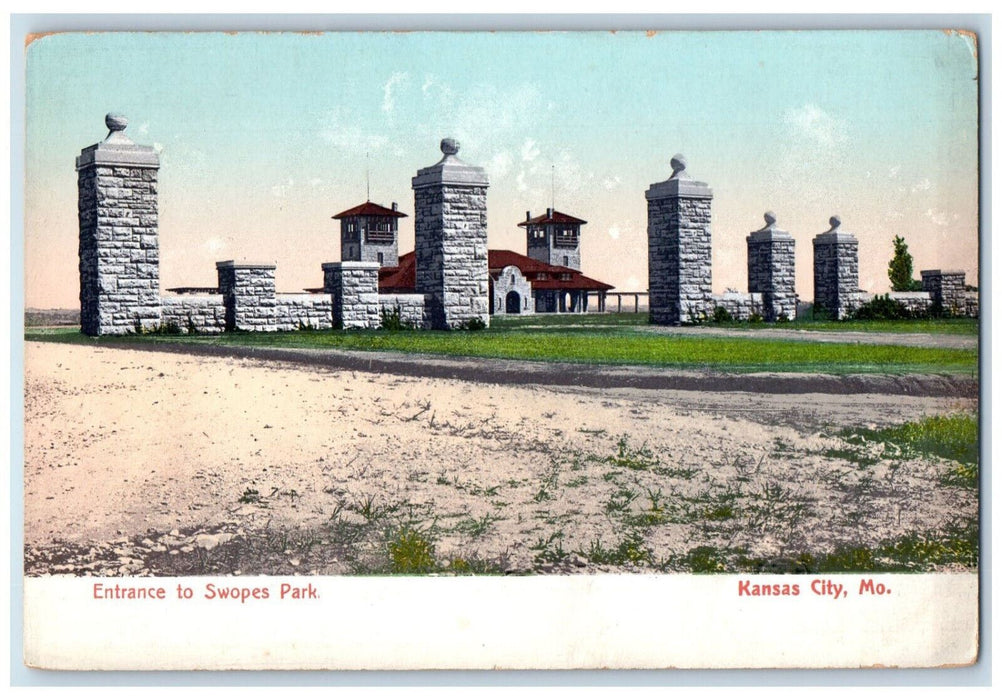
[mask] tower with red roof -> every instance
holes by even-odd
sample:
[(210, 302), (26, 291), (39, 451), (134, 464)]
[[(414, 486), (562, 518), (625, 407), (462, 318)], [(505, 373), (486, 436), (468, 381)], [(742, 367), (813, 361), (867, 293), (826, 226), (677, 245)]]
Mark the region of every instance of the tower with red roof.
[(527, 256), (546, 264), (581, 270), (580, 239), (580, 228), (586, 221), (557, 211), (552, 208), (547, 208), (546, 213), (533, 218), (530, 211), (526, 211), (526, 220), (517, 225), (526, 229), (527, 249)]
[(369, 201), (335, 215), (331, 218), (341, 221), (341, 261), (346, 262), (376, 262), (385, 267), (394, 267), (398, 265), (398, 219), (408, 216), (398, 211), (396, 201), (388, 208)]

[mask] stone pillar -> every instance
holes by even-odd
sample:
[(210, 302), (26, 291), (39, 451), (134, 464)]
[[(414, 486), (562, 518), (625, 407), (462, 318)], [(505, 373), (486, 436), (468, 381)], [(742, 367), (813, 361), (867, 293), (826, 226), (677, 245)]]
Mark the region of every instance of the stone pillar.
[(847, 318), (859, 305), (858, 252), (858, 240), (850, 233), (840, 231), (841, 220), (837, 215), (830, 218), (831, 229), (813, 238), (814, 260), (814, 305), (815, 313), (822, 309), (830, 318), (838, 320)]
[(79, 259), (81, 317), (81, 331), (87, 335), (124, 334), (158, 326), (161, 322), (159, 269), (157, 182), (159, 159), (153, 148), (136, 144), (123, 134), (128, 122), (124, 116), (109, 113), (104, 120), (110, 132), (105, 140), (82, 150), (76, 161), (78, 177)]
[(921, 270), (922, 284), (923, 291), (929, 292), (934, 308), (951, 315), (966, 315), (966, 273), (961, 270), (938, 270)]
[(489, 292), (486, 201), (488, 179), (484, 169), (466, 163), (457, 158), (459, 142), (446, 138), (440, 143), (444, 157), (433, 166), (420, 169), (412, 181), (415, 200), (415, 239), (416, 291), (426, 295), (426, 314), (431, 327), (437, 329), (456, 328), (476, 318), (489, 325)]
[(378, 262), (342, 262), (338, 263), (322, 263), (324, 274), (324, 292), (332, 296), (334, 327), (346, 329), (352, 328), (371, 329), (380, 328), (381, 322), (378, 288), (378, 277), (380, 266)]
[(275, 264), (239, 263), (230, 260), (216, 262), (219, 290), (224, 297), (225, 315), (225, 326), (227, 331), (241, 330), (246, 331), (273, 331), (278, 329), (276, 315)]
[(764, 216), (766, 226), (749, 234), (746, 239), (748, 252), (748, 292), (753, 293), (761, 293), (763, 300), (763, 316), (765, 321), (773, 322), (781, 318), (793, 321), (796, 317), (795, 263), (795, 241), (789, 233), (776, 227), (776, 216), (771, 212), (766, 212)]
[(677, 325), (701, 321), (707, 317), (711, 303), (712, 261), (710, 219), (712, 191), (705, 183), (694, 180), (685, 172), (686, 160), (679, 154), (670, 159), (673, 172), (669, 180), (651, 185), (646, 194), (648, 205), (649, 284), (650, 323), (661, 325)]

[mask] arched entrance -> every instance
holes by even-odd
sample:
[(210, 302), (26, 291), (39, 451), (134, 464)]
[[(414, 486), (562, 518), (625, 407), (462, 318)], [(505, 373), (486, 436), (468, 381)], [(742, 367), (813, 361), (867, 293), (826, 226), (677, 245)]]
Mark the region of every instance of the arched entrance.
[(505, 312), (508, 314), (517, 314), (521, 312), (521, 298), (518, 292), (512, 291), (506, 295), (505, 306)]

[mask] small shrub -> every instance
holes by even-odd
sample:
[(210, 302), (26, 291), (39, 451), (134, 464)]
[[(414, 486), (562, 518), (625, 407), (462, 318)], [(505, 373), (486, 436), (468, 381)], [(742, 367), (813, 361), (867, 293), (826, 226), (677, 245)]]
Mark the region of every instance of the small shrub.
[(187, 323), (186, 323), (188, 335), (195, 335), (199, 332), (191, 316), (190, 313), (187, 317)]
[(391, 331), (414, 330), (414, 324), (402, 320), (401, 310), (399, 305), (390, 310), (384, 309), (381, 310), (381, 329)]
[(762, 315), (757, 312), (753, 312), (748, 319), (750, 324), (760, 324), (764, 323), (764, 319)]
[(717, 306), (714, 310), (712, 318), (714, 323), (731, 323), (734, 319), (730, 312), (724, 306)]
[(874, 296), (871, 300), (854, 311), (851, 317), (854, 320), (899, 320), (912, 318), (912, 314), (903, 304), (891, 298), (889, 294)]
[(487, 328), (487, 324), (481, 317), (474, 317), (459, 324), (456, 328), (458, 330), (476, 332), (485, 330)]

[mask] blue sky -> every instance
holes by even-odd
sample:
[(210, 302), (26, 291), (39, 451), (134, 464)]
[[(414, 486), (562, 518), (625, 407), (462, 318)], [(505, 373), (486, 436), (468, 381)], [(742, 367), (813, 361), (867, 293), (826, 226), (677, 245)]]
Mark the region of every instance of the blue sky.
[[(338, 259), (336, 228), (329, 216), (365, 200), (366, 167), (370, 170), (371, 200), (414, 210), (410, 179), (417, 169), (439, 160), (438, 140), (451, 135), (462, 142), (461, 158), (485, 167), (492, 181), (487, 204), (490, 246), (525, 252), (520, 222), (528, 209), (540, 212), (553, 198), (557, 208), (590, 221), (583, 231), (584, 271), (628, 291), (646, 289), (646, 187), (669, 176), (671, 155), (684, 152), (693, 175), (713, 187), (714, 290), (745, 289), (745, 237), (771, 208), (797, 240), (798, 292), (808, 300), (812, 294), (810, 241), (836, 212), (861, 241), (861, 287), (884, 292), (893, 235), (906, 237), (918, 268), (960, 268), (977, 275), (977, 86), (974, 47), (969, 37), (937, 31), (794, 32), (344, 33), (193, 33), (57, 34), (38, 39), (27, 49), (26, 304), (43, 307), (76, 305), (76, 189), (73, 156), (105, 136), (104, 113), (115, 110), (129, 116), (128, 136), (161, 150), (161, 277), (163, 286), (214, 284), (214, 260), (230, 258), (278, 262), (278, 287), (285, 292), (321, 283), (320, 263)], [(412, 247), (412, 218), (401, 231), (401, 252)]]

